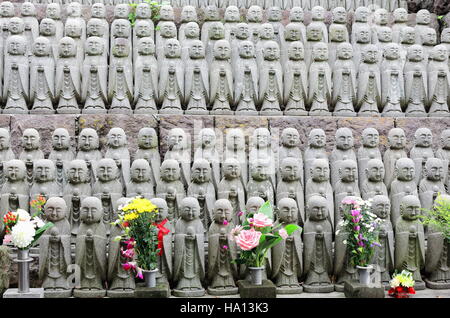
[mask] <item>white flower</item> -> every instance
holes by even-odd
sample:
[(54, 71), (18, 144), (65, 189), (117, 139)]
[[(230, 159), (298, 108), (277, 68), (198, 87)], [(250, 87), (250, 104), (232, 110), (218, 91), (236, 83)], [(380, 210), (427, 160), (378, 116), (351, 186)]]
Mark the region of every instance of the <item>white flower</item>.
[(345, 246), (347, 244), (347, 240), (344, 240), (343, 243)]
[(340, 230), (337, 230), (335, 234), (338, 235), (340, 232)]
[(36, 216), (37, 217), (34, 217), (32, 221), (38, 229), (39, 228), (40, 228), (44, 226), (45, 224), (45, 222), (40, 218)]
[(344, 225), (344, 220), (341, 220), (338, 224), (338, 226), (340, 226)]
[(16, 225), (12, 227), (11, 234), (11, 238), (14, 245), (18, 248), (25, 248), (29, 246), (32, 242), (34, 238), (35, 232), (35, 227), (33, 223), (29, 221), (19, 221)]
[(18, 221), (29, 221), (31, 218), (30, 214), (26, 211), (22, 209), (17, 209), (16, 212), (17, 218), (18, 216)]
[(398, 278), (393, 278), (390, 282), (390, 286), (393, 288), (395, 288), (399, 286), (400, 286), (400, 282)]

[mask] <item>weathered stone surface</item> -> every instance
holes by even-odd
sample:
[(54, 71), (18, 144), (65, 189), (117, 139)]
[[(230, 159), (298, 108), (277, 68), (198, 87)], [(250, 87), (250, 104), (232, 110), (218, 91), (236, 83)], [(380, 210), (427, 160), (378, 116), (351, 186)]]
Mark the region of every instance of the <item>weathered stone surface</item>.
[(11, 262), (9, 254), (9, 250), (7, 246), (0, 246), (0, 297), (1, 297), (3, 293), (9, 286), (10, 278), (9, 274), (9, 270), (11, 265)]
[(135, 297), (138, 298), (169, 298), (170, 296), (170, 289), (168, 285), (166, 284), (160, 284), (153, 288), (148, 288), (144, 286), (146, 284), (142, 283), (138, 283), (135, 290)]
[(239, 293), (242, 298), (276, 298), (276, 287), (271, 281), (267, 280), (263, 280), (261, 285), (252, 285), (249, 281), (245, 280), (241, 280), (237, 282), (239, 289)]
[(4, 114), (0, 115), (0, 128), (5, 128), (9, 129), (10, 127), (11, 115), (2, 115)]
[(385, 294), (384, 287), (380, 285), (380, 286), (369, 287), (361, 285), (359, 282), (355, 281), (346, 281), (344, 285), (344, 291), (345, 297), (350, 298), (384, 298)]
[(77, 134), (75, 127), (77, 115), (58, 115), (58, 117), (51, 115), (27, 115), (29, 116), (12, 115), (10, 121), (11, 148), (18, 156), (24, 148), (21, 145), (21, 137), (24, 130), (28, 128), (33, 128), (37, 129), (40, 135), (41, 143), (41, 149), (47, 157), (52, 148), (52, 138), (53, 131), (57, 128), (63, 128), (67, 129), (71, 138), (71, 145), (75, 146), (75, 138), (73, 137)]

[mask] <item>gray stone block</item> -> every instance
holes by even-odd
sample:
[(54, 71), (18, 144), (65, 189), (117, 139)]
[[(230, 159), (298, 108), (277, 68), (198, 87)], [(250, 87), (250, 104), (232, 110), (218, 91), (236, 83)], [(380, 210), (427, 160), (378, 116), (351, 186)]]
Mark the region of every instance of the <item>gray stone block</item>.
[(239, 289), (239, 291), (241, 298), (276, 298), (277, 289), (275, 285), (269, 280), (263, 280), (261, 285), (252, 285), (249, 281), (245, 280), (241, 280), (237, 282)]
[(385, 298), (385, 288), (381, 285), (368, 287), (363, 285), (356, 281), (352, 280), (353, 281), (346, 281), (344, 284), (344, 291), (345, 297), (350, 298)]
[(135, 293), (135, 297), (138, 298), (169, 298), (170, 296), (170, 289), (168, 285), (163, 283), (164, 284), (159, 284), (155, 287), (153, 288), (149, 288), (144, 286), (144, 283), (138, 283), (136, 286)]
[(10, 289), (8, 289), (4, 292), (3, 297), (4, 298), (44, 298), (44, 289), (42, 288), (30, 288), (30, 291), (27, 293), (19, 293), (18, 289), (14, 288)]

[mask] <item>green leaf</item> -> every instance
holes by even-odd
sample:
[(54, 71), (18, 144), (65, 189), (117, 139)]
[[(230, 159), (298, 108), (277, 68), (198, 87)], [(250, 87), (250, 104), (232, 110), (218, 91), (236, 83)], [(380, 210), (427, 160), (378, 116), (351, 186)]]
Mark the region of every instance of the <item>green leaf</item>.
[(115, 242), (117, 242), (121, 240), (123, 238), (121, 236), (117, 236), (112, 240)]
[(295, 224), (289, 224), (285, 226), (285, 229), (288, 234), (289, 235), (290, 235), (296, 231), (296, 230), (300, 229), (300, 231), (302, 230), (301, 227)]
[(267, 201), (259, 208), (258, 213), (261, 213), (265, 215), (269, 218), (273, 220), (273, 210), (269, 201)]

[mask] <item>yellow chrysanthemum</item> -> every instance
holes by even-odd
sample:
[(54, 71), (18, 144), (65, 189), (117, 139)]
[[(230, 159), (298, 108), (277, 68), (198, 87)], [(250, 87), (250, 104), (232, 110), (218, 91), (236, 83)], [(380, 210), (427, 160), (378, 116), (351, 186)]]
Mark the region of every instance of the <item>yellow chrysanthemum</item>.
[(127, 214), (130, 213), (138, 213), (138, 214), (142, 213), (157, 212), (157, 207), (153, 204), (152, 204), (150, 200), (143, 198), (135, 198), (128, 204), (121, 209)]
[(138, 213), (133, 212), (126, 214), (124, 217), (124, 221), (130, 221), (135, 219), (140, 215), (136, 214)]

